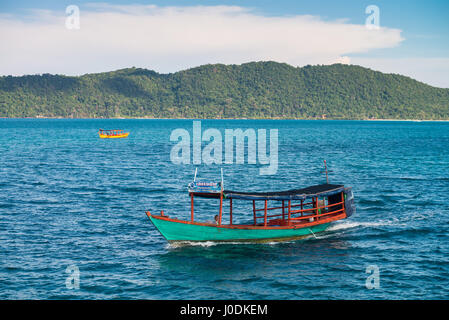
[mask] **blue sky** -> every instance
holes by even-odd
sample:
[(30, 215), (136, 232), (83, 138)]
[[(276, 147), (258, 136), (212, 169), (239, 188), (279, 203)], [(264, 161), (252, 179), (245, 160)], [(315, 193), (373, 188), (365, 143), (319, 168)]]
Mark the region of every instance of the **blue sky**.
[[(284, 0), (272, 1), (261, 0), (255, 1), (171, 1), (147, 1), (135, 0), (131, 2), (112, 0), (105, 2), (107, 9), (95, 7), (92, 1), (62, 1), (46, 0), (36, 1), (16, 0), (0, 2), (0, 15), (3, 19), (3, 25), (0, 19), (0, 39), (13, 45), (5, 52), (0, 51), (4, 64), (0, 64), (0, 74), (56, 73), (71, 74), (106, 71), (128, 66), (144, 67), (161, 72), (172, 72), (205, 63), (241, 63), (253, 60), (274, 60), (300, 66), (307, 64), (328, 64), (339, 60), (360, 65), (384, 72), (399, 73), (439, 87), (449, 87), (449, 1), (360, 1), (356, 0), (336, 1), (288, 1)], [(61, 37), (72, 39), (77, 31), (73, 31), (65, 36), (49, 30), (58, 20), (66, 18), (65, 10), (68, 5), (77, 5), (80, 9), (81, 28), (76, 35), (76, 48), (77, 56), (71, 56), (58, 49), (48, 63), (44, 61), (50, 54), (44, 51), (37, 42), (19, 37), (13, 38), (9, 28), (25, 28), (20, 34), (29, 34), (31, 30), (38, 30), (47, 48), (62, 42)], [(236, 26), (271, 34), (270, 29), (263, 29), (263, 25), (272, 23), (284, 38), (272, 34), (265, 45), (255, 42), (251, 45), (259, 51), (253, 51), (244, 46), (247, 37), (255, 37), (250, 33), (241, 35), (238, 29), (222, 30), (223, 26), (212, 26), (209, 37), (197, 26), (190, 26), (192, 22), (208, 16), (225, 22), (229, 15), (237, 15)], [(186, 25), (189, 33), (164, 42), (167, 32), (163, 35), (153, 32), (147, 37), (143, 34), (137, 35), (134, 42), (126, 42), (134, 35), (133, 28), (158, 28), (144, 22), (158, 14), (173, 26), (178, 20), (184, 23), (176, 27), (181, 35)], [(88, 52), (93, 40), (88, 37), (93, 34), (107, 39), (110, 34), (100, 33), (88, 19), (93, 19), (95, 11), (102, 11), (95, 18), (112, 31), (110, 42), (114, 42), (113, 34), (120, 34), (123, 28), (123, 47), (115, 46), (109, 47), (106, 40), (92, 49), (98, 52), (104, 50), (107, 60)], [(368, 34), (356, 26), (364, 26), (367, 15), (364, 9), (369, 5), (376, 5), (380, 11), (380, 27), (385, 29), (382, 34), (376, 35), (372, 45), (363, 42), (374, 33)], [(229, 37), (241, 38), (241, 43), (233, 41), (225, 42), (220, 50), (220, 43), (207, 44), (196, 39), (206, 38)], [(181, 13), (171, 20), (172, 15), (162, 9), (166, 7), (174, 7), (181, 10), (200, 6), (212, 9), (204, 11), (192, 10)], [(336, 38), (336, 42), (329, 42), (329, 49), (322, 46), (313, 47), (314, 41), (310, 34), (317, 30), (316, 39)], [(149, 9), (145, 20), (131, 18), (139, 15), (140, 5), (156, 5), (159, 10)], [(196, 52), (191, 48), (184, 50), (189, 44), (183, 40), (186, 36), (191, 38), (196, 47), (202, 50)], [(115, 5), (136, 8), (122, 12), (115, 18), (113, 12), (117, 11)], [(298, 23), (298, 36), (288, 32), (288, 27)], [(287, 54), (274, 50), (273, 46), (291, 48), (291, 52)], [(65, 63), (57, 63), (57, 59), (68, 59), (72, 68), (64, 67)], [(247, 11), (234, 13), (228, 11), (231, 6)], [(147, 41), (141, 41), (148, 38), (156, 39), (152, 49)], [(138, 48), (137, 42), (145, 42), (147, 47)], [(215, 23), (205, 18), (203, 26)], [(38, 13), (33, 9), (46, 10), (49, 14)], [(30, 54), (21, 58), (23, 48)], [(114, 21), (121, 24), (122, 29), (116, 29)], [(255, 23), (247, 26), (244, 19)], [(309, 21), (306, 16), (313, 16), (315, 20)], [(223, 6), (229, 9), (215, 10)], [(40, 63), (31, 57), (42, 59)], [(132, 21), (143, 21), (140, 25)], [(37, 24), (30, 30), (32, 22)], [(95, 31), (89, 33), (88, 27)], [(275, 18), (282, 18), (274, 23)], [(353, 43), (346, 43), (349, 38)]]

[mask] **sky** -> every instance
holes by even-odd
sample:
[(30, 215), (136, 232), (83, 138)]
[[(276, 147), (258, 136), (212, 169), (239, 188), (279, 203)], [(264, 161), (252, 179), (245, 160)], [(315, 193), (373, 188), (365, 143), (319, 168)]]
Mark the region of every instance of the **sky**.
[(89, 1), (42, 0), (38, 1), (22, 0), (7, 1), (0, 0), (0, 75), (17, 75), (46, 73), (72, 75), (110, 71), (130, 67), (146, 68), (162, 73), (169, 73), (211, 63), (238, 64), (254, 61), (279, 61), (295, 66), (341, 63), (359, 65), (387, 73), (398, 73), (437, 87), (449, 88), (449, 0), (410, 1), (396, 0), (385, 1), (341, 0), (306, 1), (300, 0), (195, 1), (185, 0), (146, 1), (136, 0), (129, 2), (119, 0)]

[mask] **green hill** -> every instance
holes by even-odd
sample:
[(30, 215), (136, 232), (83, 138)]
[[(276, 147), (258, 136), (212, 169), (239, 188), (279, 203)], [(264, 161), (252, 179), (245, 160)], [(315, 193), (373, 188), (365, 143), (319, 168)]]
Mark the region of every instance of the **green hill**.
[(373, 71), (359, 66), (338, 64), (323, 66), (294, 67), (286, 64), (271, 62), (253, 62), (240, 65), (206, 65), (170, 74), (160, 74), (146, 69), (132, 68), (110, 72), (73, 77), (47, 74), (16, 77), (8, 76), (0, 77), (0, 117), (65, 117), (86, 118), (139, 117), (174, 118), (321, 118), (323, 114), (332, 119), (449, 119), (449, 89), (435, 88), (404, 76)]

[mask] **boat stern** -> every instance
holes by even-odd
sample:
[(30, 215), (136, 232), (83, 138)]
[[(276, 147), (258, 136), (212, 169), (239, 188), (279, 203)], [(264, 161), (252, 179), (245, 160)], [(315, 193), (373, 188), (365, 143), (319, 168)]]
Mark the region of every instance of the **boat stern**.
[(344, 191), (344, 195), (345, 201), (344, 203), (346, 215), (347, 218), (351, 216), (356, 213), (356, 208), (353, 194), (352, 189), (353, 188), (345, 188)]

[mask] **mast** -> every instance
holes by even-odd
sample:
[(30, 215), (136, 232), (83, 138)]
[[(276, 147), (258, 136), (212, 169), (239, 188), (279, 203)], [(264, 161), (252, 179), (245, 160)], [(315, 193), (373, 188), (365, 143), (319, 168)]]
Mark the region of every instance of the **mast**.
[(325, 171), (326, 175), (326, 183), (329, 184), (328, 173), (326, 160), (324, 160)]
[(219, 225), (223, 224), (222, 223), (222, 218), (223, 200), (223, 170), (221, 167), (221, 181), (220, 200), (219, 217)]
[[(191, 192), (191, 222), (194, 222), (194, 194), (195, 193)], [(197, 169), (198, 168), (195, 168), (194, 181), (194, 182), (196, 181)]]
[(192, 191), (191, 196), (191, 222), (194, 222), (194, 195)]

